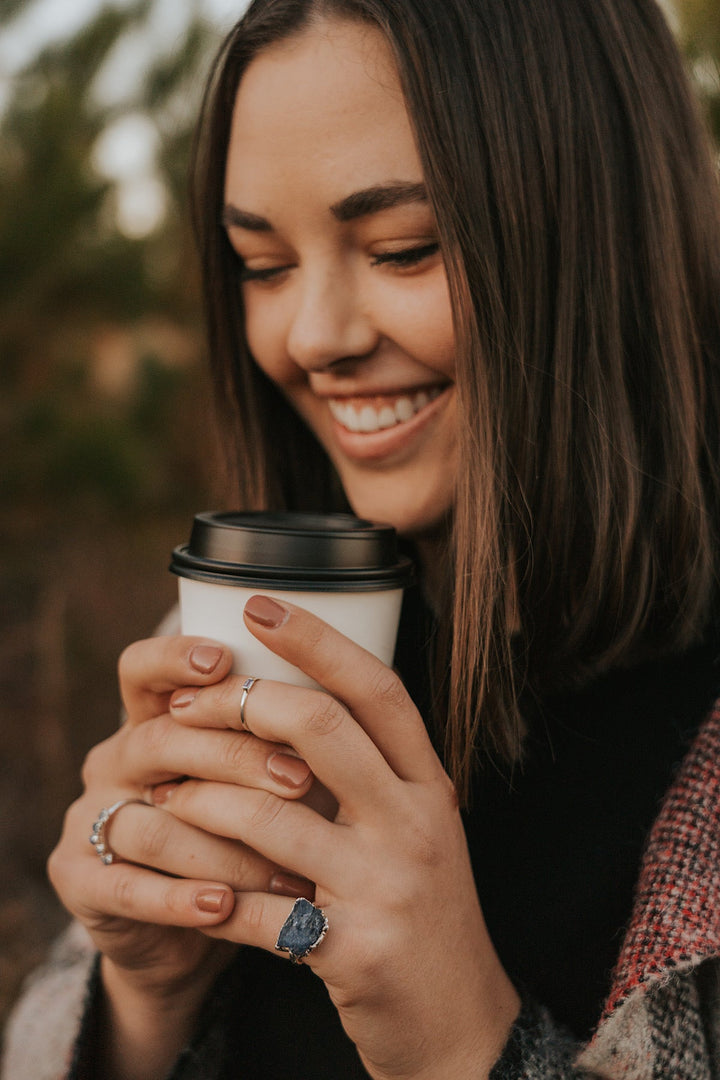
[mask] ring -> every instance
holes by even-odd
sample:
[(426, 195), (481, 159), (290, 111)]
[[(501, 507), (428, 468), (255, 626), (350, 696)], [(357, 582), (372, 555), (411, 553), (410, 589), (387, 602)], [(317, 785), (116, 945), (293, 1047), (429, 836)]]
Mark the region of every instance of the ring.
[(253, 677), (249, 677), (242, 683), (242, 693), (240, 701), (240, 720), (242, 727), (249, 731), (251, 731), (245, 720), (245, 707), (250, 691), (255, 683), (259, 681), (259, 678)]
[(126, 798), (119, 800), (109, 807), (101, 809), (96, 820), (93, 825), (93, 830), (89, 839), (101, 861), (105, 865), (110, 865), (119, 857), (111, 850), (107, 837), (107, 828), (112, 817), (123, 807), (129, 804), (136, 803), (143, 805), (148, 805), (144, 800), (136, 798)]
[(297, 898), (290, 913), (283, 925), (275, 946), (276, 951), (288, 952), (291, 962), (298, 964), (313, 950), (320, 944), (325, 937), (329, 926), (328, 920), (323, 911), (305, 898)]

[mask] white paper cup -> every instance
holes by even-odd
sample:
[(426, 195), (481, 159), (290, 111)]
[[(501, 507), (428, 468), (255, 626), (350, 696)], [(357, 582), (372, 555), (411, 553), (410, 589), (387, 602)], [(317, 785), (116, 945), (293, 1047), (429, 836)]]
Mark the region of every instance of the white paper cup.
[(282, 603), (285, 599), (314, 613), (390, 666), (393, 660), (403, 589), (413, 579), (411, 561), (398, 554), (396, 534), (390, 527), (339, 514), (328, 515), (254, 512), (196, 514), (189, 544), (175, 548), (170, 569), (178, 575), (182, 632), (187, 635), (210, 637), (232, 648), (234, 672), (312, 687), (318, 685), (303, 672), (271, 652), (247, 630), (243, 617), (244, 606), (251, 595), (264, 594)]

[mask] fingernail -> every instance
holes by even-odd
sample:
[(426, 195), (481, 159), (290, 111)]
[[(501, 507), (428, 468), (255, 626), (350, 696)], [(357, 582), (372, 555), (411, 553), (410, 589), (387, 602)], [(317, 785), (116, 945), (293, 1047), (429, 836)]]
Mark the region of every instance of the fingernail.
[(198, 909), (206, 913), (219, 914), (222, 910), (228, 895), (227, 891), (222, 889), (206, 889), (196, 895), (194, 899), (195, 904)]
[(279, 783), (290, 788), (299, 788), (305, 785), (311, 774), (311, 770), (305, 761), (291, 755), (280, 753), (274, 753), (267, 759), (267, 768), (269, 775)]
[(270, 880), (269, 885), (269, 891), (274, 894), (297, 898), (303, 897), (312, 901), (315, 894), (315, 885), (307, 879), (280, 872), (273, 875)]
[(210, 646), (200, 645), (193, 648), (189, 657), (191, 666), (200, 673), (205, 674), (210, 674), (217, 666), (222, 656), (222, 650), (216, 647)]
[(173, 708), (183, 708), (191, 705), (197, 696), (196, 691), (190, 690), (185, 690), (173, 695), (170, 702)]
[(267, 628), (277, 628), (287, 621), (289, 615), (289, 611), (271, 598), (263, 595), (255, 595), (248, 600), (244, 609), (246, 615), (253, 621)]
[(153, 787), (151, 791), (151, 797), (153, 805), (159, 806), (167, 802), (173, 794), (179, 785), (180, 781), (176, 781), (159, 784)]

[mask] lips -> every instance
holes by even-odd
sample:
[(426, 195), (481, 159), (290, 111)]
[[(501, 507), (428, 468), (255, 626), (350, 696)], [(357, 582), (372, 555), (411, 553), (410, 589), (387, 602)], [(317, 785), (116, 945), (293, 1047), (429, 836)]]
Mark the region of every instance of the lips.
[(434, 400), (439, 397), (445, 388), (440, 386), (431, 386), (414, 392), (349, 399), (329, 398), (328, 403), (331, 414), (337, 423), (348, 432), (363, 434), (370, 434), (396, 427), (411, 420)]

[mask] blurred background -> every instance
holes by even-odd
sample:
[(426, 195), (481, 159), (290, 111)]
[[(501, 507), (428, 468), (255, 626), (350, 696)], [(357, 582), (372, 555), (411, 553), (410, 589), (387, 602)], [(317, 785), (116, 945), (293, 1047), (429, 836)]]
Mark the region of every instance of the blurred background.
[[(37, 964), (66, 920), (45, 879), (45, 861), (59, 833), (64, 809), (77, 793), (80, 764), (88, 748), (115, 728), (120, 710), (115, 680), (116, 657), (127, 643), (149, 634), (175, 600), (175, 579), (166, 571), (170, 550), (186, 538), (194, 512), (223, 502), (205, 375), (197, 279), (186, 205), (186, 176), (193, 126), (209, 62), (224, 33), (247, 5), (241, 0), (0, 0), (0, 642), (0, 910), (0, 1028), (27, 972)], [(720, 3), (716, 0), (677, 0), (668, 11), (720, 147)]]

